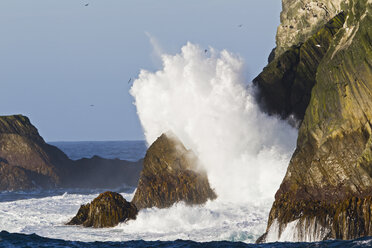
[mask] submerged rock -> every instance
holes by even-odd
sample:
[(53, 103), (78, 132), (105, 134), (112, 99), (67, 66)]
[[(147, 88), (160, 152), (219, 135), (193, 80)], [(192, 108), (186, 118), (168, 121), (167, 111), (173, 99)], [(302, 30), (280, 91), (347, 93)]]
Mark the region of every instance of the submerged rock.
[(138, 211), (135, 205), (131, 203), (126, 201), (123, 196), (117, 193), (108, 191), (103, 193), (102, 193), (90, 203), (81, 206), (77, 214), (71, 221), (66, 224), (69, 225), (82, 225), (86, 227), (96, 227), (94, 228), (111, 227), (116, 226), (118, 223), (127, 221), (132, 219), (136, 219)]
[(171, 207), (175, 202), (183, 201), (188, 204), (204, 204), (208, 199), (212, 200), (216, 198), (216, 194), (210, 187), (206, 173), (198, 168), (199, 160), (191, 150), (187, 150), (181, 142), (171, 132), (160, 136), (149, 148), (144, 159), (143, 169), (141, 173), (139, 183), (136, 192), (132, 201), (139, 209), (155, 207), (162, 208)]
[(334, 36), (323, 58), (319, 63), (314, 76), (316, 81), (311, 93), (311, 98), (307, 107), (299, 132), (296, 150), (293, 155), (282, 183), (275, 196), (275, 201), (270, 212), (267, 231), (259, 240), (260, 242), (281, 240), (302, 241), (314, 241), (326, 239), (354, 239), (359, 237), (372, 235), (371, 217), (372, 213), (372, 103), (372, 45), (371, 40), (372, 34), (371, 1), (363, 0), (350, 0), (343, 8), (348, 11), (345, 23)]

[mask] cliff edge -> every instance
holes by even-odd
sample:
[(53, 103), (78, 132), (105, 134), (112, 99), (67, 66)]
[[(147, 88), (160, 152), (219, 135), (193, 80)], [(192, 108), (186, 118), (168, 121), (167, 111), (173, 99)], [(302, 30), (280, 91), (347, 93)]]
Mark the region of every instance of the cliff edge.
[[(315, 79), (314, 86), (310, 88), (311, 96), (305, 110), (303, 119), (299, 131), (297, 145), (282, 183), (275, 196), (275, 201), (271, 209), (266, 233), (257, 242), (282, 241), (315, 241), (333, 238), (338, 239), (354, 239), (359, 237), (372, 235), (372, 138), (371, 134), (372, 126), (372, 48), (372, 2), (367, 0), (341, 1), (341, 7), (345, 14), (345, 22), (336, 32), (331, 39), (328, 47), (312, 75)], [(307, 1), (313, 5), (320, 1)]]

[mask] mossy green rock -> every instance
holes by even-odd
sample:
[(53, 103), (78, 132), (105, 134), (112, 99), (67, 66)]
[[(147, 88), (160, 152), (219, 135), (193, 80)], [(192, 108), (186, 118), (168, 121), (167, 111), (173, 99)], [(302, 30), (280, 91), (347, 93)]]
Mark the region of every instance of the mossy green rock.
[(81, 206), (76, 216), (72, 218), (72, 220), (66, 224), (69, 225), (82, 225), (86, 227), (93, 227), (98, 228), (107, 227), (111, 227), (115, 226), (121, 222), (136, 219), (138, 211), (135, 205), (125, 200), (122, 195), (114, 192), (107, 191), (107, 192), (102, 193), (90, 203)]
[(253, 81), (259, 90), (258, 95), (258, 100), (262, 109), (270, 114), (276, 114), (285, 119), (293, 114), (298, 120), (302, 120), (311, 97), (311, 91), (316, 81), (316, 72), (319, 64), (322, 60), (328, 49), (332, 41), (334, 36), (343, 25), (345, 20), (345, 13), (342, 12), (329, 21), (326, 25), (322, 27), (305, 42), (292, 47), (270, 63), (264, 69)]
[(188, 204), (202, 204), (209, 200), (215, 199), (216, 195), (210, 187), (206, 173), (198, 168), (199, 160), (192, 151), (186, 149), (180, 141), (171, 132), (160, 136), (149, 148), (144, 159), (144, 163), (139, 182), (136, 192), (132, 201), (139, 209), (155, 207), (162, 208), (170, 207), (177, 202), (182, 201)]
[(312, 237), (312, 241), (331, 238), (342, 239), (353, 239), (363, 236), (372, 236), (372, 230), (370, 226), (372, 213), (371, 203), (372, 191), (372, 58), (372, 2), (365, 0), (351, 0), (344, 10), (348, 10), (345, 24), (335, 35), (326, 53), (320, 62), (315, 74), (316, 82), (311, 93), (311, 98), (300, 127), (296, 150), (292, 157), (284, 179), (275, 197), (275, 201), (271, 210), (268, 223), (267, 232), (259, 241), (266, 241), (275, 231), (278, 238), (290, 222), (295, 226), (293, 234), (297, 241), (308, 241), (306, 237)]

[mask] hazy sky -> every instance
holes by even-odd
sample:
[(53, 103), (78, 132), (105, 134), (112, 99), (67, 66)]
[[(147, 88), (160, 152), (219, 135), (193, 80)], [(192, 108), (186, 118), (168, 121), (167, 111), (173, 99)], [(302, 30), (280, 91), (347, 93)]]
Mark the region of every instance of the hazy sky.
[(198, 44), (208, 49), (208, 45), (221, 50), (226, 49), (240, 55), (245, 61), (247, 82), (252, 80), (267, 63), (267, 58), (271, 50), (275, 45), (275, 35), (281, 8), (281, 0), (111, 0), (0, 0), (0, 115), (23, 114), (28, 116), (46, 141), (105, 140), (136, 140), (143, 139), (143, 132), (138, 119), (132, 97), (127, 93), (130, 87), (129, 78), (136, 78), (141, 68), (153, 71), (160, 69), (160, 64), (154, 53), (147, 33), (157, 41), (165, 53), (176, 54), (187, 41)]

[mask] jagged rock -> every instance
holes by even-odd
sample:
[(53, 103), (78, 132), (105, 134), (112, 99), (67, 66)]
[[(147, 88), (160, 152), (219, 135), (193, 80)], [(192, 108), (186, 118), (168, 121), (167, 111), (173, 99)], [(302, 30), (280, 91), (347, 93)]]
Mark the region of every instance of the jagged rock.
[[(0, 117), (0, 158), (9, 166), (17, 166), (19, 169), (7, 167), (9, 172), (16, 173), (18, 176), (23, 171), (24, 180), (33, 181), (35, 182), (32, 184), (24, 184), (17, 186), (16, 181), (14, 181), (10, 187), (0, 188), (0, 190), (19, 189), (25, 189), (26, 186), (35, 187), (36, 185), (53, 187), (61, 183), (61, 179), (59, 175), (60, 172), (56, 164), (64, 163), (69, 161), (68, 157), (58, 149), (45, 143), (45, 142), (39, 134), (36, 128), (32, 125), (27, 117), (20, 115), (15, 115), (13, 116), (4, 116)], [(38, 175), (42, 178), (46, 179), (47, 182), (42, 182), (38, 180), (38, 177), (34, 177), (30, 175)], [(2, 174), (1, 181), (8, 181), (6, 174)]]
[(296, 150), (292, 157), (284, 179), (275, 197), (275, 201), (270, 212), (267, 231), (259, 241), (272, 241), (280, 239), (282, 234), (291, 229), (292, 240), (301, 241), (312, 241), (332, 238), (337, 239), (353, 239), (363, 236), (372, 236), (371, 220), (372, 212), (371, 204), (372, 192), (372, 63), (372, 18), (370, 14), (372, 10), (372, 2), (365, 0), (350, 0), (344, 10), (348, 10), (345, 24), (335, 35), (328, 49), (316, 71), (316, 82), (312, 90), (311, 98), (305, 113), (304, 119), (300, 127)]
[(90, 203), (81, 206), (77, 214), (71, 221), (66, 224), (69, 225), (82, 225), (86, 227), (96, 227), (94, 228), (111, 227), (116, 226), (118, 223), (128, 221), (126, 220), (136, 219), (138, 211), (135, 205), (125, 200), (122, 195), (114, 192), (107, 191), (107, 192), (102, 193)]
[(183, 201), (189, 204), (200, 204), (204, 203), (209, 199), (214, 200), (217, 196), (210, 187), (206, 173), (198, 168), (198, 159), (191, 150), (187, 150), (179, 140), (171, 132), (160, 136), (149, 148), (144, 159), (144, 163), (139, 182), (136, 192), (132, 201), (139, 209), (155, 207), (162, 208), (171, 207), (175, 202)]
[(96, 157), (74, 161), (69, 159), (61, 150), (54, 146), (47, 144), (39, 134), (37, 129), (32, 125), (27, 117), (20, 115), (14, 115), (12, 116), (0, 116), (0, 191), (7, 190), (21, 190), (37, 188), (68, 187), (112, 188), (121, 186), (126, 183), (129, 186), (136, 186), (138, 181), (140, 172), (142, 168), (142, 160), (136, 162), (132, 162), (114, 159), (104, 159)]
[(282, 0), (282, 10), (280, 17), (281, 22), (277, 30), (276, 39), (276, 43), (275, 58), (277, 58), (294, 45), (303, 43), (321, 27), (340, 12), (347, 9), (344, 6), (347, 0)]
[(258, 75), (253, 81), (259, 90), (257, 95), (260, 105), (264, 111), (270, 114), (275, 114), (279, 115), (284, 119), (288, 118), (290, 115), (294, 115), (297, 120), (302, 120), (311, 97), (311, 91), (316, 81), (316, 72), (319, 64), (322, 60), (328, 49), (332, 41), (334, 36), (343, 25), (345, 20), (345, 13), (342, 12), (330, 20), (326, 25), (322, 27), (305, 42), (292, 47), (275, 59), (264, 68), (263, 72)]

